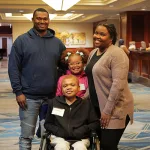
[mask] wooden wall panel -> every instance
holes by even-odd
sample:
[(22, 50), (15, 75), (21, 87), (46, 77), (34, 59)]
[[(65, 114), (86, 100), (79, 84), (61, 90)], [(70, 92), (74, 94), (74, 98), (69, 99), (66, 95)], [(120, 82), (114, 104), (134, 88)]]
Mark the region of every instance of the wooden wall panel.
[(121, 36), (126, 42), (126, 46), (129, 47), (129, 41), (135, 41), (136, 43), (136, 47), (140, 49), (141, 43), (139, 42), (144, 41), (146, 42), (146, 46), (148, 47), (148, 43), (150, 43), (150, 11), (129, 11), (120, 14), (120, 22)]
[(142, 52), (143, 51), (139, 51), (133, 50), (135, 51), (131, 51), (130, 54), (130, 69), (129, 71), (138, 76), (140, 76), (145, 77), (150, 79), (150, 52), (146, 51)]
[(126, 13), (123, 13), (120, 17), (120, 38), (124, 39), (125, 44), (126, 46), (127, 40), (126, 42), (127, 36), (126, 31), (127, 33), (127, 26), (126, 28), (127, 24), (127, 17)]
[[(93, 50), (95, 48), (90, 47), (92, 48), (86, 48), (85, 46), (85, 50), (86, 49), (89, 51)], [(74, 51), (78, 48), (66, 48), (73, 51)]]
[(137, 15), (134, 15), (130, 18), (132, 18), (131, 26), (132, 30), (131, 37), (132, 37), (132, 41), (140, 42), (144, 40), (144, 27), (145, 29), (144, 24), (144, 15), (139, 15), (141, 16)]
[[(146, 22), (147, 26), (148, 32), (148, 40), (147, 40), (149, 44), (150, 42), (150, 14), (149, 14), (146, 20), (147, 24)], [(148, 46), (148, 45), (147, 44), (147, 46)]]
[(147, 78), (149, 77), (149, 66), (150, 68), (149, 64), (149, 60), (142, 60), (141, 63), (141, 67), (142, 71), (141, 69), (141, 75)]

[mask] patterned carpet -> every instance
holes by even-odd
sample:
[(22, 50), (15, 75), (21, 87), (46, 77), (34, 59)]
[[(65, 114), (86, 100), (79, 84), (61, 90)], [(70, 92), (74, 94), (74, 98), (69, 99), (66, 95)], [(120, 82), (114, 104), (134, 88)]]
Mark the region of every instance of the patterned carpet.
[(125, 131), (122, 138), (120, 142), (120, 146), (119, 146), (121, 150), (150, 150), (150, 88), (148, 87), (146, 87), (140, 84), (129, 84), (129, 85), (134, 97), (134, 123), (133, 125), (129, 125)]
[[(135, 110), (134, 117), (134, 121), (133, 125), (128, 125), (128, 126), (123, 135), (119, 144), (119, 150), (150, 150), (150, 87), (146, 87), (140, 84), (134, 83), (130, 83), (129, 86), (133, 94), (135, 100), (134, 103), (134, 112)], [(16, 103), (14, 94), (12, 94), (12, 91), (10, 85), (9, 79), (7, 73), (7, 60), (6, 58), (2, 61), (0, 61), (0, 150), (18, 150), (18, 138), (20, 134), (20, 130), (18, 112), (18, 107)], [(34, 139), (33, 142), (33, 150), (38, 150), (40, 141), (40, 139)]]

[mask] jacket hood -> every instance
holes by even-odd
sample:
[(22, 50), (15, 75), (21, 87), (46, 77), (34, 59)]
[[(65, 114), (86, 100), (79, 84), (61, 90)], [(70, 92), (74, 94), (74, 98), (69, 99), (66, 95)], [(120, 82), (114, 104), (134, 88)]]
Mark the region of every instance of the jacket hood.
[[(55, 31), (49, 28), (46, 30), (48, 31), (46, 35), (42, 37), (49, 38), (54, 37), (55, 33)], [(33, 38), (37, 36), (37, 32), (35, 28), (32, 28), (27, 32), (31, 38)]]
[[(54, 98), (56, 99), (54, 100), (60, 101), (58, 102), (63, 103), (67, 105), (66, 100), (65, 102), (65, 97), (63, 96), (58, 96)], [(76, 103), (80, 103), (82, 100), (80, 97), (76, 96), (77, 100), (72, 104)]]

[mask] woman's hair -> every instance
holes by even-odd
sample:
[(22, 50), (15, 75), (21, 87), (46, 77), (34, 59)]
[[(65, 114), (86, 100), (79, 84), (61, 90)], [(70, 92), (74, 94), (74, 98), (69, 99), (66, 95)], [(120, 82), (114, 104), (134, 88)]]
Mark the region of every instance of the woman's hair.
[(123, 39), (119, 39), (118, 46), (121, 47), (119, 46), (124, 45), (124, 40)]
[(86, 49), (84, 48), (78, 48), (75, 50), (68, 49), (64, 51), (63, 52), (61, 56), (61, 62), (66, 65), (68, 65), (68, 60), (70, 56), (77, 55), (81, 56), (82, 60), (82, 61), (85, 65), (87, 62), (88, 57), (90, 52)]
[(117, 40), (117, 34), (116, 29), (114, 25), (115, 24), (98, 24), (97, 27), (99, 26), (103, 26), (106, 27), (110, 35), (110, 38), (112, 39), (112, 43), (114, 46)]

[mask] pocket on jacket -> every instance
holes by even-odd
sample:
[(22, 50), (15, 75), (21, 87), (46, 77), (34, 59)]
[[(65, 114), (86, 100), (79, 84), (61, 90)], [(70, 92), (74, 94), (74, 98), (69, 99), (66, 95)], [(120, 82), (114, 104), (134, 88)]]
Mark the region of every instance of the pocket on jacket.
[(117, 119), (123, 119), (125, 117), (125, 113), (123, 108), (114, 107), (116, 108), (114, 109), (112, 114), (112, 118)]

